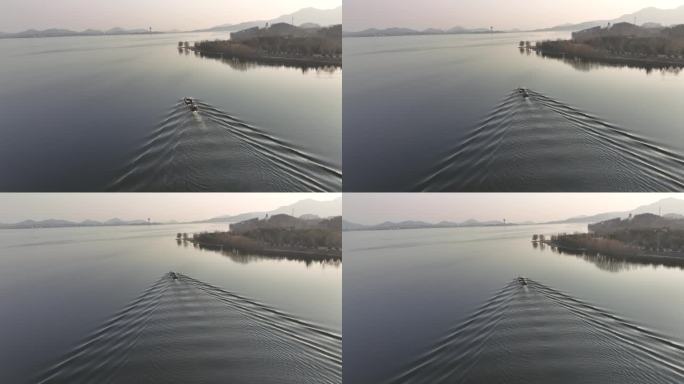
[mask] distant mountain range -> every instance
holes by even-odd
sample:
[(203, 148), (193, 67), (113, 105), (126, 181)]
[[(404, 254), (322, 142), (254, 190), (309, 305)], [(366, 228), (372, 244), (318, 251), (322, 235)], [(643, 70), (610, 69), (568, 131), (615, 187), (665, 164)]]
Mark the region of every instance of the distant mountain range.
[[(249, 21), (236, 24), (225, 24), (205, 29), (200, 29), (192, 32), (235, 31), (251, 28), (257, 26), (263, 26), (267, 23), (273, 24), (278, 23), (291, 23), (306, 28), (313, 28), (323, 26), (337, 25), (342, 23), (342, 6), (332, 9), (319, 9), (311, 7), (301, 9), (295, 12), (288, 14), (269, 20), (261, 20)], [(30, 29), (22, 32), (12, 33), (8, 33), (0, 32), (0, 38), (28, 38), (51, 37), (82, 36), (119, 35), (165, 33), (163, 32), (152, 32), (146, 29), (132, 29), (128, 30), (120, 28), (114, 28), (104, 31), (90, 29), (82, 31), (75, 31), (67, 29), (53, 28), (44, 30)]]
[(684, 229), (684, 216), (675, 214), (671, 214), (660, 216), (650, 213), (634, 214), (631, 217), (623, 219), (619, 218), (603, 221), (588, 225), (589, 231), (600, 234), (609, 234), (621, 231), (638, 230), (649, 230), (665, 228), (666, 227), (672, 230), (680, 230)]
[(661, 9), (653, 7), (648, 7), (633, 13), (623, 15), (615, 19), (609, 20), (597, 20), (574, 24), (566, 24), (538, 30), (539, 31), (577, 31), (598, 26), (604, 26), (609, 23), (613, 24), (623, 22), (635, 23), (641, 25), (653, 26), (658, 25), (667, 26), (680, 24), (684, 24), (684, 5), (673, 9)]
[(392, 28), (380, 29), (372, 28), (355, 32), (351, 32), (347, 31), (343, 32), (343, 36), (348, 37), (367, 37), (390, 36), (430, 35), (455, 34), (491, 33), (490, 29), (486, 28), (479, 28), (469, 29), (458, 26), (446, 30), (433, 28), (429, 28), (424, 30), (418, 30), (407, 28)]
[[(627, 218), (630, 214), (635, 215), (647, 213), (655, 214), (674, 219), (684, 218), (684, 200), (673, 198), (668, 198), (627, 211), (620, 211), (573, 217), (567, 219), (548, 222), (538, 222), (504, 223), (498, 220), (482, 221), (471, 219), (462, 222), (450, 221), (443, 221), (436, 223), (409, 220), (398, 222), (384, 222), (379, 224), (365, 225), (343, 220), (342, 227), (344, 231), (365, 230), (408, 229), (473, 227), (515, 225), (579, 223), (595, 223), (616, 218)], [(285, 214), (305, 219), (328, 218), (342, 215), (342, 197), (328, 201), (319, 201), (307, 199), (269, 211), (250, 212), (236, 215), (224, 215), (192, 223), (232, 223), (281, 214)], [(0, 224), (0, 229), (43, 228), (70, 227), (85, 227), (104, 226), (177, 224), (177, 220), (165, 223), (149, 223), (145, 220), (124, 220), (116, 218), (105, 221), (86, 220), (79, 222), (55, 219), (41, 220), (43, 221), (30, 220), (9, 224)]]
[(157, 225), (160, 223), (149, 223), (145, 220), (123, 220), (118, 218), (115, 218), (104, 221), (84, 220), (85, 221), (78, 222), (56, 219), (50, 219), (38, 221), (34, 220), (27, 220), (16, 223), (8, 224), (4, 224), (0, 223), (0, 229), (16, 229), (39, 228), (79, 227), (88, 227), (111, 226), (138, 225)]
[(0, 32), (0, 38), (27, 38), (50, 37), (82, 36), (118, 35), (143, 34), (147, 34), (160, 33), (158, 32), (152, 32), (146, 29), (132, 29), (128, 30), (116, 27), (105, 31), (90, 29), (78, 32), (66, 29), (60, 29), (56, 28), (41, 30), (30, 29), (22, 32), (14, 33), (6, 33)]
[(342, 6), (332, 9), (319, 9), (311, 7), (302, 9), (290, 14), (283, 15), (271, 20), (261, 20), (249, 21), (236, 24), (225, 24), (205, 29), (196, 30), (196, 32), (233, 31), (239, 31), (257, 26), (262, 27), (267, 23), (271, 24), (282, 23), (287, 23), (306, 28), (321, 26), (326, 26), (342, 24)]
[(627, 218), (630, 214), (637, 215), (646, 213), (657, 214), (671, 218), (675, 218), (680, 215), (684, 215), (684, 200), (673, 198), (665, 198), (651, 204), (638, 207), (633, 210), (603, 213), (589, 216), (579, 216), (559, 221), (555, 221), (550, 223), (593, 223), (618, 218)]
[[(645, 8), (636, 12), (623, 15), (615, 19), (609, 20), (596, 20), (573, 24), (569, 23), (548, 28), (538, 29), (534, 31), (578, 31), (599, 26), (604, 26), (609, 23), (613, 24), (621, 22), (637, 23), (639, 25), (644, 25), (648, 27), (667, 26), (680, 24), (684, 24), (684, 5), (673, 9), (661, 9), (653, 7)], [(445, 30), (443, 29), (431, 28), (420, 30), (399, 27), (387, 28), (383, 29), (371, 28), (360, 31), (344, 31), (342, 36), (349, 37), (368, 37), (391, 36), (428, 35), (453, 34), (486, 33), (491, 33), (490, 28), (476, 28), (470, 29), (458, 26)], [(521, 31), (518, 29), (513, 29), (509, 31), (492, 31), (496, 33)]]
[(369, 225), (365, 225), (343, 220), (342, 227), (344, 231), (371, 230), (408, 229), (433, 228), (481, 227), (488, 226), (519, 225), (546, 224), (585, 223), (595, 223), (616, 218), (627, 218), (630, 214), (635, 215), (647, 213), (655, 214), (672, 219), (676, 219), (684, 217), (684, 200), (673, 198), (666, 198), (650, 204), (638, 207), (632, 210), (626, 211), (610, 212), (591, 215), (571, 217), (567, 219), (541, 223), (537, 222), (509, 223), (504, 224), (502, 221), (480, 221), (472, 219), (461, 222), (444, 221), (437, 223), (432, 223), (420, 221), (384, 222), (379, 224)]
[(313, 218), (317, 217), (324, 218), (338, 216), (342, 215), (342, 198), (338, 198), (330, 201), (318, 201), (310, 199), (301, 200), (293, 204), (281, 207), (274, 210), (268, 211), (251, 212), (235, 215), (227, 215), (215, 217), (204, 221), (199, 221), (199, 223), (236, 222), (258, 218), (262, 218), (267, 215), (271, 216), (279, 214), (286, 214), (301, 218)]
[[(235, 215), (229, 215), (221, 216), (205, 220), (192, 222), (195, 223), (234, 223), (255, 218), (262, 218), (267, 215), (271, 216), (279, 214), (285, 214), (308, 220), (341, 216), (342, 212), (342, 199), (338, 198), (330, 201), (319, 201), (307, 199), (269, 211), (257, 212), (251, 212)], [(150, 225), (173, 224), (177, 224), (180, 222), (174, 221), (163, 223), (154, 222), (149, 223), (145, 220), (124, 220), (116, 218), (105, 221), (85, 220), (80, 222), (56, 219), (38, 220), (26, 220), (21, 222), (8, 224), (0, 223), (0, 229), (54, 228), (65, 227), (85, 227), (108, 226), (139, 225), (152, 224)]]
[(469, 220), (462, 222), (443, 221), (438, 223), (432, 223), (421, 221), (411, 221), (391, 222), (389, 221), (374, 225), (365, 225), (343, 220), (342, 225), (343, 231), (374, 230), (416, 229), (427, 228), (447, 228), (470, 227), (497, 226), (507, 225), (500, 221), (478, 221), (470, 218)]

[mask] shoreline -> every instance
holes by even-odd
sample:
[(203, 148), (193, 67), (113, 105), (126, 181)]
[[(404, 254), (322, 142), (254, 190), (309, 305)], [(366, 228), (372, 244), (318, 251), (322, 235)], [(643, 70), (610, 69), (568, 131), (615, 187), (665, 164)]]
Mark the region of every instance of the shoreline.
[(53, 35), (38, 35), (24, 36), (0, 35), (0, 40), (5, 39), (36, 39), (49, 38), (72, 37), (109, 37), (113, 36), (150, 35), (166, 34), (171, 33), (177, 33), (175, 32), (152, 31), (154, 32), (147, 32), (115, 33), (89, 34), (81, 34), (77, 33), (73, 34)]
[(213, 244), (196, 241), (191, 239), (187, 239), (187, 242), (191, 243), (202, 249), (207, 249), (215, 251), (225, 251), (227, 252), (236, 251), (250, 255), (267, 256), (278, 258), (284, 258), (293, 257), (319, 261), (334, 260), (342, 260), (342, 254), (341, 250), (337, 251), (324, 251), (311, 249), (291, 248), (270, 248), (266, 247), (259, 249), (242, 249), (238, 247), (231, 247), (221, 244)]
[(517, 33), (519, 32), (505, 31), (473, 31), (471, 32), (453, 32), (433, 33), (425, 32), (427, 33), (420, 32), (416, 33), (394, 34), (384, 34), (380, 33), (376, 34), (357, 34), (358, 32), (349, 32), (343, 33), (342, 38), (356, 38), (379, 37), (395, 37), (418, 36), (442, 36), (449, 35), (447, 36), (458, 35), (472, 35), (495, 34)]
[(333, 58), (299, 57), (278, 56), (250, 55), (240, 55), (216, 51), (207, 51), (199, 49), (195, 47), (182, 48), (194, 52), (201, 56), (219, 59), (226, 59), (265, 64), (278, 65), (303, 66), (306, 67), (324, 67), (328, 66), (333, 67), (342, 67), (342, 58)]
[(621, 66), (629, 66), (647, 68), (679, 68), (684, 67), (684, 54), (664, 53), (660, 54), (637, 52), (627, 50), (617, 53), (600, 46), (570, 39), (571, 40), (549, 40), (537, 41), (533, 46), (527, 41), (524, 47), (522, 40), (518, 46), (519, 50), (523, 51), (525, 50), (534, 51), (543, 57), (548, 57), (565, 60), (590, 62)]
[(652, 57), (638, 57), (630, 56), (608, 55), (583, 55), (574, 53), (546, 51), (538, 48), (530, 48), (545, 57), (580, 60), (588, 62), (592, 62), (608, 64), (656, 68), (684, 67), (684, 59), (671, 59)]
[(532, 243), (547, 245), (547, 246), (558, 249), (560, 251), (575, 254), (585, 254), (600, 255), (617, 258), (629, 261), (631, 259), (637, 261), (675, 261), (684, 265), (684, 253), (662, 254), (646, 252), (637, 248), (632, 249), (636, 252), (632, 254), (626, 253), (601, 251), (593, 248), (579, 248), (562, 245), (560, 242), (551, 240), (533, 240)]

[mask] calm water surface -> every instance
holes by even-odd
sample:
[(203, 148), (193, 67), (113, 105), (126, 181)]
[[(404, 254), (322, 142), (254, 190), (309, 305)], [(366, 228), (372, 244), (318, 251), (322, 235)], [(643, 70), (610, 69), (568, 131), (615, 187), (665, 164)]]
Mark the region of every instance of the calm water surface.
[[(147, 376), (166, 382), (185, 381), (224, 382), (227, 376), (235, 382), (265, 381), (282, 382), (284, 377), (293, 382), (337, 382), (340, 374), (341, 296), (342, 266), (337, 265), (241, 256), (230, 257), (176, 243), (175, 233), (227, 229), (227, 224), (194, 224), (186, 225), (10, 230), (0, 230), (0, 301), (2, 309), (0, 320), (0, 382), (20, 383), (53, 375), (54, 382), (73, 382), (77, 379), (128, 381), (126, 375), (144, 368)], [(175, 281), (163, 275), (171, 270), (182, 273), (181, 279)], [(127, 363), (113, 375), (110, 371), (120, 366), (121, 360)]]
[[(177, 42), (229, 38), (225, 33), (188, 33), (182, 34), (24, 39), (0, 39), (0, 160), (0, 189), (19, 191), (86, 191), (119, 190), (189, 191), (216, 190), (264, 191), (341, 190), (341, 70), (288, 68), (226, 62), (177, 51)], [(193, 114), (180, 100), (186, 96), (195, 97), (200, 104), (199, 112)]]
[[(684, 131), (680, 128), (684, 109), (684, 74), (564, 62), (518, 51), (519, 40), (534, 41), (569, 37), (568, 33), (512, 33), (508, 34), (351, 38), (345, 38), (344, 121), (345, 191), (443, 190), (460, 191), (590, 191), (683, 190)], [(516, 92), (518, 87), (528, 87), (532, 96), (526, 100)]]
[[(679, 382), (684, 375), (682, 362), (684, 357), (684, 269), (564, 255), (532, 247), (531, 234), (584, 231), (586, 225), (564, 225), (345, 232), (344, 319), (344, 378), (355, 383), (400, 382), (424, 383), (457, 382), (546, 383), (564, 378), (570, 382)], [(522, 287), (514, 280), (518, 275), (532, 279), (527, 287)]]

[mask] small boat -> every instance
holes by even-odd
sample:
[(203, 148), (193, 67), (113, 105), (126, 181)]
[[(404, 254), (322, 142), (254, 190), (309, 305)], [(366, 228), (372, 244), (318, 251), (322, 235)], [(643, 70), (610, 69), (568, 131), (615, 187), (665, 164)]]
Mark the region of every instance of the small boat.
[(189, 97), (186, 97), (183, 99), (185, 104), (189, 106), (191, 111), (195, 112), (198, 111), (198, 108), (193, 99)]
[(522, 286), (526, 286), (528, 285), (527, 280), (526, 278), (522, 277), (518, 277), (518, 281)]
[(527, 89), (523, 88), (518, 88), (518, 92), (524, 97), (522, 98), (527, 98), (529, 97), (529, 93), (528, 93)]
[(169, 276), (174, 280), (178, 280), (178, 277), (176, 273), (174, 272), (169, 272)]

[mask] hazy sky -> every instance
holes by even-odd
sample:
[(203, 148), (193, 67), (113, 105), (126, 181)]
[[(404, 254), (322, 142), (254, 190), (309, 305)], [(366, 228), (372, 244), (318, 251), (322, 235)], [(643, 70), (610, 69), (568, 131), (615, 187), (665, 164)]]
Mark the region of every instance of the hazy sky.
[(182, 221), (200, 220), (222, 215), (231, 215), (256, 211), (268, 211), (306, 199), (325, 201), (332, 200), (342, 195), (334, 193), (156, 193), (63, 193), (43, 193), (31, 194), (27, 193), (13, 194), (0, 194), (0, 222), (5, 223), (17, 222), (27, 219), (41, 220), (51, 218), (81, 221), (85, 219), (104, 220), (116, 217), (123, 219), (145, 219), (149, 217), (154, 221), (161, 222), (173, 220)]
[(134, 28), (147, 28), (151, 26), (154, 30), (187, 30), (212, 27), (216, 25), (255, 20), (267, 20), (308, 7), (315, 7), (321, 9), (330, 9), (341, 5), (341, 0), (3, 0), (0, 4), (0, 32), (15, 32), (30, 29), (65, 28), (74, 30), (95, 29), (108, 29), (113, 27)]
[(486, 27), (493, 26), (497, 29), (533, 29), (553, 26), (562, 24), (604, 19), (613, 19), (646, 7), (673, 8), (683, 4), (683, 0), (504, 0), (344, 0), (344, 30), (356, 31), (372, 27), (384, 28), (389, 27), (404, 27), (424, 29), (429, 27), (450, 28), (454, 26), (473, 27)]
[(500, 220), (505, 219), (510, 222), (539, 221), (550, 221), (582, 215), (587, 215), (615, 211), (628, 211), (670, 196), (684, 200), (684, 194), (638, 193), (577, 193), (573, 194), (553, 193), (526, 194), (520, 193), (458, 193), (454, 194), (444, 193), (397, 193), (395, 194), (345, 194), (343, 202), (345, 220), (363, 224), (375, 224), (386, 221), (420, 220), (430, 222), (437, 222), (445, 220), (461, 222), (472, 218), (479, 220)]

